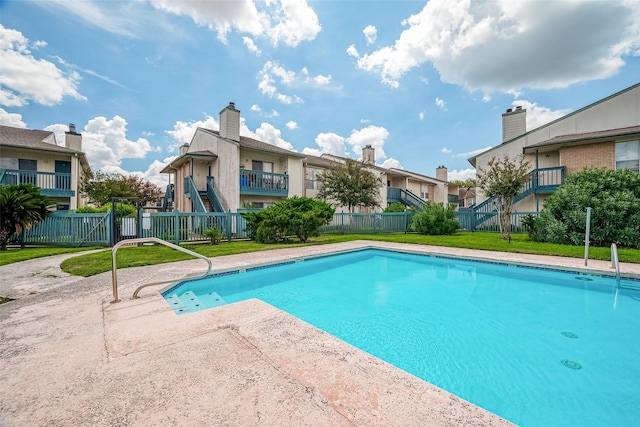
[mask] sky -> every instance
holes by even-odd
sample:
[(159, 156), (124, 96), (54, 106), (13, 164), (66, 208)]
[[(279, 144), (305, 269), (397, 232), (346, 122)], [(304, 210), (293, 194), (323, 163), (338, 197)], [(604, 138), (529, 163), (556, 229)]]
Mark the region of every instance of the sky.
[(437, 166), (447, 166), (450, 181), (476, 176), (467, 159), (501, 142), (501, 114), (518, 104), (527, 110), (527, 131), (535, 128), (640, 82), (640, 0), (437, 0), (421, 1), (349, 0), (181, 0), (0, 0), (0, 125), (54, 131), (60, 145), (71, 122), (83, 136), (83, 149), (93, 169), (112, 173), (135, 174), (164, 187), (170, 179), (159, 172), (193, 136), (197, 126), (218, 130), (219, 112), (232, 101), (241, 112), (241, 134), (294, 151), (314, 155), (328, 153), (358, 159), (365, 144), (375, 147), (377, 165), (400, 168), (434, 177)]

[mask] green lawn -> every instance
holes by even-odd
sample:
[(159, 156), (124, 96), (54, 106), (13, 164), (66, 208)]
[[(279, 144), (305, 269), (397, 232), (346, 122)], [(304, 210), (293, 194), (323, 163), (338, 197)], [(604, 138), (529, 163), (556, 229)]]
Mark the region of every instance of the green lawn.
[[(200, 244), (182, 245), (186, 248), (208, 257), (237, 254), (280, 248), (343, 242), (354, 240), (368, 240), (464, 248), (521, 253), (549, 255), (584, 258), (584, 247), (531, 242), (525, 234), (513, 234), (511, 242), (504, 241), (498, 233), (481, 233), (461, 232), (451, 236), (428, 236), (416, 234), (354, 235), (324, 235), (313, 239), (307, 243), (261, 244), (249, 241), (235, 241), (216, 245)], [(117, 253), (118, 268), (150, 265), (191, 259), (191, 256), (164, 246), (145, 246), (141, 247), (121, 247)], [(76, 256), (63, 262), (60, 267), (70, 274), (86, 277), (111, 270), (111, 250)], [(0, 252), (0, 265), (38, 257), (83, 250), (79, 248), (29, 248), (21, 250), (12, 250)], [(640, 263), (640, 250), (618, 249), (620, 262)], [(590, 247), (589, 259), (610, 260), (610, 248)]]
[[(574, 257), (583, 259), (584, 247), (531, 242), (525, 234), (512, 235), (511, 242), (504, 241), (498, 233), (481, 233), (461, 232), (451, 236), (427, 236), (415, 234), (359, 235), (326, 235), (315, 238), (306, 243), (272, 244), (261, 244), (249, 241), (236, 241), (214, 245), (202, 244), (184, 245), (184, 247), (208, 257), (246, 253), (285, 247), (292, 247), (342, 242), (354, 240), (368, 240), (478, 249), (497, 251)], [(145, 246), (143, 247), (124, 247), (119, 249), (117, 253), (118, 268), (149, 265), (189, 259), (193, 257), (163, 246)], [(106, 251), (71, 258), (63, 262), (61, 266), (63, 270), (71, 274), (86, 277), (111, 270), (111, 251)], [(623, 262), (640, 263), (640, 250), (619, 249), (619, 259)], [(610, 260), (610, 249), (591, 247), (589, 253), (589, 259)]]

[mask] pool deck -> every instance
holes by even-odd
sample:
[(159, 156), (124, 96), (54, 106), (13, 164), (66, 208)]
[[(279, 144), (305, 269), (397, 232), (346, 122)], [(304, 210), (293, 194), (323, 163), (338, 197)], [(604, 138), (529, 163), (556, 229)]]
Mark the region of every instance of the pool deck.
[[(111, 272), (87, 278), (70, 276), (58, 269), (61, 261), (77, 253), (0, 266), (0, 295), (18, 298), (0, 306), (0, 427), (29, 426), (508, 426), (509, 422), (384, 362), (260, 300), (250, 300), (178, 317), (160, 296), (158, 287), (143, 289), (140, 299), (130, 299), (133, 290), (142, 283), (179, 278), (207, 269), (203, 260), (197, 260), (118, 270), (121, 302), (112, 305)], [(552, 266), (573, 270), (613, 274), (609, 262), (590, 260), (586, 268), (582, 259), (540, 256), (355, 240), (347, 243), (275, 250), (213, 258), (214, 272), (365, 247), (376, 247), (508, 262)], [(640, 264), (621, 263), (622, 274), (640, 278)]]

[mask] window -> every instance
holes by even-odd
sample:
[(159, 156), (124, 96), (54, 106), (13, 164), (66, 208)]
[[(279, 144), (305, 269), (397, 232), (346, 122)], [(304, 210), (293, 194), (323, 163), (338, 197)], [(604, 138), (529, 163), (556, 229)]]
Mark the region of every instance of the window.
[(273, 172), (273, 163), (269, 162), (255, 161), (254, 159), (252, 162), (252, 170), (257, 171), (259, 171), (271, 173)]
[(616, 143), (615, 150), (615, 155), (616, 169), (629, 169), (635, 171), (640, 171), (640, 141), (636, 140), (637, 141), (631, 141)]
[(318, 190), (321, 188), (321, 184), (318, 179), (321, 173), (322, 173), (322, 169), (307, 167), (306, 172), (306, 189), (313, 190)]

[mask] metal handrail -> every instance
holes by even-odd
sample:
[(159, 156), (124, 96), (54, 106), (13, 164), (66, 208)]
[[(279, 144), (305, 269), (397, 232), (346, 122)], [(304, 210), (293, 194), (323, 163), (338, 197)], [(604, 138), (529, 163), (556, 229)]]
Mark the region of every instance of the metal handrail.
[[(118, 249), (123, 246), (129, 246), (136, 245), (140, 243), (155, 243), (164, 245), (204, 260), (208, 263), (208, 271), (202, 275), (192, 277), (188, 277), (190, 280), (203, 278), (210, 274), (212, 269), (212, 263), (210, 259), (200, 254), (163, 240), (152, 237), (148, 238), (140, 238), (123, 240), (114, 245), (112, 249), (112, 280), (113, 294), (114, 298), (110, 303), (115, 303), (119, 302), (118, 293), (117, 270), (116, 255)], [(136, 299), (140, 290), (146, 287), (151, 286), (169, 283), (178, 281), (175, 279), (149, 283), (139, 286), (133, 293), (132, 299)]]
[(616, 283), (619, 288), (620, 282), (620, 269), (617, 250), (617, 246), (616, 243), (612, 243), (611, 246), (611, 264), (612, 262), (611, 268), (615, 268), (616, 276)]

